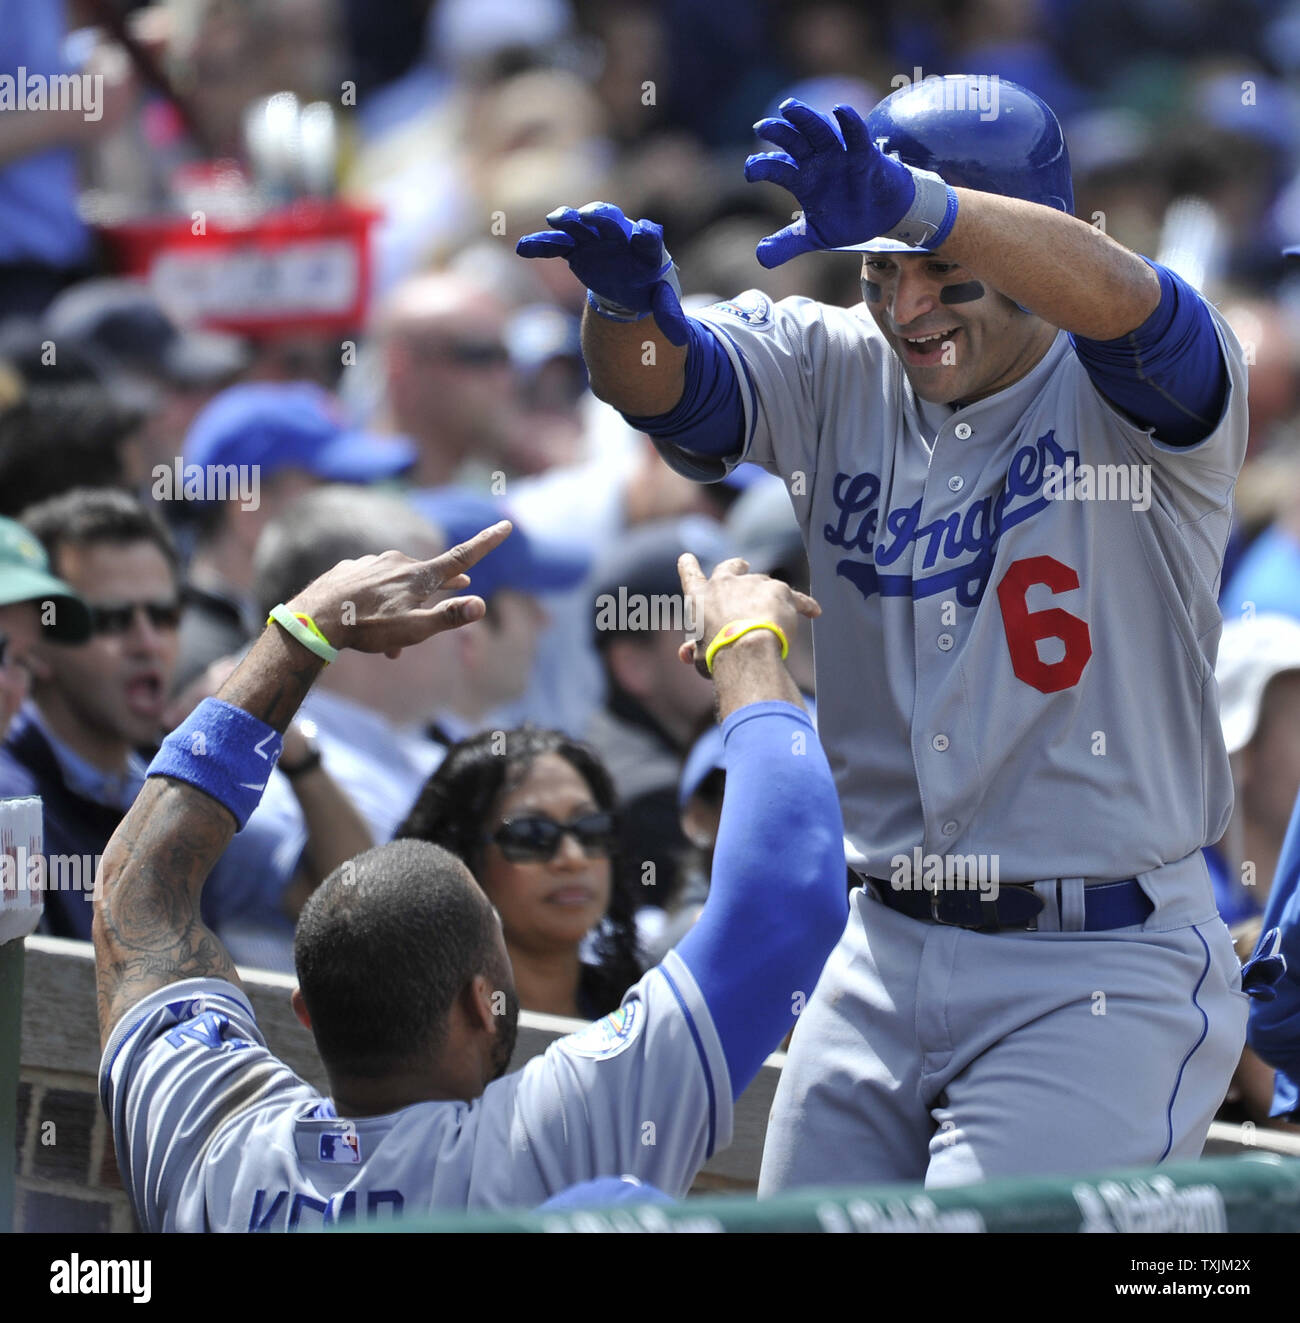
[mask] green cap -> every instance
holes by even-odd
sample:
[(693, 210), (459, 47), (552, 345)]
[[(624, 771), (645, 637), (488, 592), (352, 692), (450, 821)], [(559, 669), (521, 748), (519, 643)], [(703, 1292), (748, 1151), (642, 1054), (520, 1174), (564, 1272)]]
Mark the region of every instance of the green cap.
[(52, 604), (54, 610), (43, 621), (45, 633), (60, 642), (81, 643), (90, 637), (91, 623), (89, 610), (71, 587), (50, 573), (48, 558), (39, 540), (20, 524), (8, 518), (0, 517), (0, 605), (29, 601)]

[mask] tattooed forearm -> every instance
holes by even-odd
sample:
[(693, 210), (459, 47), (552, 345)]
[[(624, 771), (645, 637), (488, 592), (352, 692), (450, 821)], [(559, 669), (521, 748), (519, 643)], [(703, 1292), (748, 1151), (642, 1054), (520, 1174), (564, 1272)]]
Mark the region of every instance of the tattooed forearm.
[(235, 833), (235, 819), (213, 799), (191, 786), (164, 778), (149, 779), (107, 846), (102, 863), (100, 895), (96, 898), (93, 934), (96, 956), (100, 1031), (104, 1040), (121, 1014), (144, 995), (179, 979), (212, 975), (237, 981), (232, 959), (199, 917), (199, 900), (204, 879)]
[[(93, 925), (101, 1041), (105, 1041), (119, 1017), (145, 995), (180, 979), (210, 976), (238, 982), (230, 955), (200, 918), (200, 894), (207, 875), (234, 835), (236, 823), (229, 811), (202, 791), (166, 777), (150, 778), (108, 844), (104, 853)], [(278, 628), (266, 630), (218, 695), (282, 732), (289, 724), (323, 664)]]

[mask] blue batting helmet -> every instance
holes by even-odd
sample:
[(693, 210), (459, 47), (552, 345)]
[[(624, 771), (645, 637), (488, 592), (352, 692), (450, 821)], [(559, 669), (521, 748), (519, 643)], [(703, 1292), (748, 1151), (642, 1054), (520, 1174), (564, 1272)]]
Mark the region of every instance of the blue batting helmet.
[[(927, 78), (894, 91), (871, 111), (865, 123), (874, 142), (885, 152), (907, 165), (937, 173), (950, 185), (1019, 198), (1071, 213), (1074, 205), (1069, 159), (1061, 128), (1052, 110), (1033, 92), (993, 75), (951, 75)], [(888, 239), (878, 238), (837, 251), (880, 252), (925, 252)]]

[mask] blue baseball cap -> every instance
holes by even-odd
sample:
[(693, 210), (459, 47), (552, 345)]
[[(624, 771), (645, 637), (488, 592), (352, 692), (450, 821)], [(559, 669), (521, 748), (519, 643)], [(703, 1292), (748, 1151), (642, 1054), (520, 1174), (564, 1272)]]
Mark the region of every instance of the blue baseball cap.
[(572, 589), (584, 580), (591, 566), (591, 554), (581, 546), (528, 533), (501, 502), (464, 487), (448, 486), (412, 491), (409, 498), (419, 512), (442, 531), (449, 546), (461, 543), (505, 517), (516, 524), (510, 537), (471, 569), (469, 593), (486, 598), (502, 590), (538, 595)]
[(185, 462), (201, 466), (239, 464), (259, 466), (264, 477), (284, 468), (299, 468), (326, 481), (363, 484), (393, 477), (412, 467), (418, 457), (414, 444), (404, 438), (369, 434), (349, 427), (340, 403), (323, 388), (308, 382), (288, 383), (257, 382), (236, 385), (215, 396), (197, 415), (184, 441)]

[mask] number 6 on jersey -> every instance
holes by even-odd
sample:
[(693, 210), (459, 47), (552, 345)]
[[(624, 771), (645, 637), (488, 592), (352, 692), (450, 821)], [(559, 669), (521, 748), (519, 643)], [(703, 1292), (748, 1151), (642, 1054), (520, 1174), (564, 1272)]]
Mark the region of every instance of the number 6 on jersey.
[[(1075, 615), (1056, 607), (1029, 612), (1026, 601), (1028, 589), (1035, 584), (1043, 584), (1055, 594), (1079, 588), (1077, 572), (1051, 556), (1036, 556), (1015, 561), (1003, 577), (997, 590), (1013, 671), (1019, 679), (1044, 693), (1059, 692), (1076, 684), (1093, 652), (1087, 623)], [(1038, 641), (1058, 637), (1064, 645), (1064, 657), (1053, 663), (1043, 662), (1038, 653)]]

